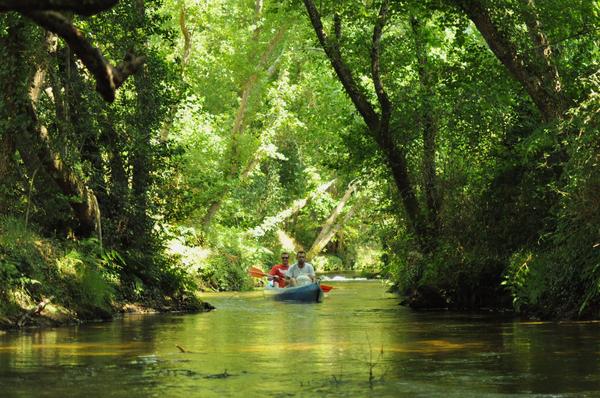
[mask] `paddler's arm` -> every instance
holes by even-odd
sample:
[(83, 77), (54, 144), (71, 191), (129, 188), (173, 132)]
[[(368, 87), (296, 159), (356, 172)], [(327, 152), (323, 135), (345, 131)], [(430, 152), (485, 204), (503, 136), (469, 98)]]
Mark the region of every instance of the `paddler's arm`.
[(294, 271), (294, 266), (293, 266), (289, 268), (285, 273), (286, 284), (290, 286), (296, 286), (296, 280), (292, 275)]
[(312, 283), (315, 283), (316, 281), (316, 277), (315, 273), (314, 268), (311, 263), (310, 266), (310, 270), (309, 268), (308, 272), (309, 270), (308, 275), (311, 280)]

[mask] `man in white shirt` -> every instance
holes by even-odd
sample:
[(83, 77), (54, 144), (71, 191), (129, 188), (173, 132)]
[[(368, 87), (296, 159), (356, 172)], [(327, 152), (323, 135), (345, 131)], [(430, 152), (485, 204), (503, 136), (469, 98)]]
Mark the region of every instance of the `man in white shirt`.
[(311, 264), (306, 262), (306, 255), (304, 251), (297, 251), (297, 262), (291, 266), (288, 270), (286, 274), (286, 278), (289, 282), (289, 286), (300, 286), (307, 283), (314, 283), (316, 279), (314, 268)]

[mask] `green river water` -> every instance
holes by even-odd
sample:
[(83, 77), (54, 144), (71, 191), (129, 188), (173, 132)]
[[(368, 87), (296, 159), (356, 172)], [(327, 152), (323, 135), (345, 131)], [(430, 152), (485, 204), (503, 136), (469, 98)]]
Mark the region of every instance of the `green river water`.
[(0, 335), (0, 397), (212, 397), (231, 396), (254, 397), (325, 397), (329, 396), (418, 397), (493, 397), (516, 396), (561, 397), (600, 397), (600, 322), (549, 323), (520, 321), (491, 315), (442, 312), (415, 312), (398, 305), (398, 298), (388, 293), (379, 281), (358, 282), (331, 282), (335, 287), (322, 304), (292, 304), (269, 301), (261, 292), (210, 294), (204, 298), (218, 309), (209, 313), (180, 315), (172, 314), (130, 316), (108, 323), (95, 323), (74, 327), (6, 333)]

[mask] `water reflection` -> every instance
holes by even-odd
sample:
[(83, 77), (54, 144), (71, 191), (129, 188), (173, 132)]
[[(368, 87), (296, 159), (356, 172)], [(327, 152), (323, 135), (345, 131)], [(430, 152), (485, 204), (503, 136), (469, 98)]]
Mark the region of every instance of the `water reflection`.
[(600, 396), (600, 354), (599, 323), (550, 323), (520, 322), (483, 314), (461, 314), (442, 312), (416, 313), (399, 306), (397, 299), (378, 282), (332, 282), (335, 288), (322, 304), (304, 305), (268, 301), (261, 293), (208, 295), (208, 299), (218, 310), (207, 314), (130, 316), (113, 322), (41, 331), (0, 334), (0, 397), (112, 396), (116, 397), (273, 396), (473, 396), (500, 396), (536, 394), (540, 396)]

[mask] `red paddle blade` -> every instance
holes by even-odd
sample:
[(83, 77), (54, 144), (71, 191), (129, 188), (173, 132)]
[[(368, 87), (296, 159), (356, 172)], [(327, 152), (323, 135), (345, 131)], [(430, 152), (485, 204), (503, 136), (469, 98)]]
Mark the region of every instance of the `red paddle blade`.
[(333, 289), (335, 287), (328, 285), (322, 285), (321, 283), (320, 287), (322, 291), (326, 293)]
[(264, 272), (260, 271), (255, 271), (257, 270), (250, 269), (248, 272), (250, 276), (260, 278), (267, 276)]
[(259, 273), (265, 274), (265, 272), (261, 269), (257, 267), (252, 266), (252, 267), (249, 268), (249, 272), (253, 272), (258, 274)]

